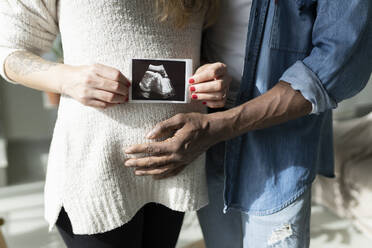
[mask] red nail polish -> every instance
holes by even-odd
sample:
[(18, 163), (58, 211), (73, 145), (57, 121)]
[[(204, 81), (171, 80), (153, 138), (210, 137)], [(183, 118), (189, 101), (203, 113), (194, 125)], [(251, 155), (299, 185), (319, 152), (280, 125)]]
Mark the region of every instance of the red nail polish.
[(190, 89), (190, 91), (195, 92), (193, 91), (197, 91), (196, 90), (194, 86), (191, 86)]
[(205, 105), (208, 103), (204, 102), (201, 104)]
[(131, 83), (129, 81), (128, 84), (129, 88), (131, 85)]
[(128, 98), (127, 96), (125, 101), (128, 102), (129, 100), (129, 96)]
[(191, 79), (190, 77), (189, 82), (191, 84), (195, 83), (195, 81), (192, 77)]
[(198, 99), (198, 96), (196, 95), (192, 95), (192, 99)]

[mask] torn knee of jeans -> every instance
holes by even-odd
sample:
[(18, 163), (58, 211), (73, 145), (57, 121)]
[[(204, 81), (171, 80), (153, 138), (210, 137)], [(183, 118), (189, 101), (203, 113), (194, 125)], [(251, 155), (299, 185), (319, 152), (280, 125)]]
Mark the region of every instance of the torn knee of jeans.
[(268, 241), (268, 245), (270, 245), (270, 246), (281, 242), (293, 235), (293, 232), (291, 224), (286, 224), (274, 230), (273, 231)]

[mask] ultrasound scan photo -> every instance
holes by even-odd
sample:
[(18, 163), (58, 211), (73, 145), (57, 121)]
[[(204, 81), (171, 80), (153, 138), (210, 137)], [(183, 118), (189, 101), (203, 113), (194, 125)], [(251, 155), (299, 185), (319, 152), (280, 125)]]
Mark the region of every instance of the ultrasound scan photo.
[(186, 82), (188, 78), (192, 76), (192, 64), (191, 60), (178, 60), (146, 59), (132, 59), (132, 84), (130, 101), (133, 102), (149, 103), (153, 102), (172, 103), (185, 103), (189, 102), (188, 90)]
[(140, 90), (139, 92), (144, 98), (149, 99), (151, 98), (151, 94), (156, 94), (164, 99), (168, 99), (175, 95), (175, 91), (163, 65), (156, 66), (150, 64), (148, 69), (139, 84)]

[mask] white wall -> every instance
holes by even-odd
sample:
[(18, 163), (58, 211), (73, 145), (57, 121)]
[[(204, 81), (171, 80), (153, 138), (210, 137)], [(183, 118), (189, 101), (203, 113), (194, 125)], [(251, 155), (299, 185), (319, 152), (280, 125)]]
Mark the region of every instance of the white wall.
[(372, 77), (367, 85), (360, 93), (353, 97), (344, 101), (339, 104), (337, 109), (333, 111), (336, 118), (341, 119), (352, 117), (354, 116), (356, 109), (363, 107), (370, 106), (372, 106)]

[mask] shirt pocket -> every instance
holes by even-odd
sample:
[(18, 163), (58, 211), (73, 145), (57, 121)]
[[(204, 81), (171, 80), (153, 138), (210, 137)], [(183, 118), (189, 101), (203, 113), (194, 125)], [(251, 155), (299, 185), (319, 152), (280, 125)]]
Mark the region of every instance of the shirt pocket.
[(289, 52), (300, 53), (310, 53), (312, 46), (312, 31), (316, 13), (316, 0), (278, 0), (275, 6), (274, 15), (271, 29), (270, 42), (270, 48)]

